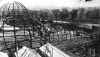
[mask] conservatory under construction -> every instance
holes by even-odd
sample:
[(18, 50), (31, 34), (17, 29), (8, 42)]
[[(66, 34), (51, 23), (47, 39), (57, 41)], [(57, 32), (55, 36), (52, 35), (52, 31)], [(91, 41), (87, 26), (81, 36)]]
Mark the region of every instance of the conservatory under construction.
[[(92, 29), (88, 29), (84, 28), (85, 29), (81, 30), (81, 27), (77, 26), (74, 25), (69, 22), (70, 23), (65, 22), (61, 27), (59, 26), (61, 25), (57, 26), (61, 28), (53, 28), (52, 27), (52, 31), (50, 31), (50, 27), (46, 26), (48, 23), (49, 22), (47, 21), (44, 22), (48, 22), (44, 24), (44, 23), (41, 22), (41, 20), (33, 16), (33, 18), (29, 12), (29, 9), (28, 9), (22, 4), (18, 2), (14, 1), (14, 2), (4, 4), (0, 9), (0, 51), (0, 57), (31, 57), (62, 57), (78, 57), (93, 56), (95, 55), (94, 50), (96, 49), (88, 47), (89, 43), (93, 41), (90, 39), (91, 35), (91, 33)], [(57, 20), (56, 21), (52, 23), (57, 24), (55, 25), (56, 27), (58, 23), (60, 24)], [(66, 27), (74, 28), (72, 30)], [(84, 31), (87, 30), (91, 32)], [(89, 52), (90, 50), (92, 52)], [(88, 52), (86, 52), (87, 50)], [(86, 47), (88, 48), (85, 48)]]

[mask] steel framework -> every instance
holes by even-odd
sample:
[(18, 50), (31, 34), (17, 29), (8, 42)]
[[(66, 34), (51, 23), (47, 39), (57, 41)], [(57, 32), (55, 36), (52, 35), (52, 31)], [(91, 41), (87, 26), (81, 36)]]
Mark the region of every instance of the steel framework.
[[(12, 54), (18, 50), (17, 47), (19, 47), (19, 48), (24, 45), (29, 47), (32, 48), (36, 48), (41, 46), (47, 43), (48, 42), (52, 43), (56, 46), (60, 47), (61, 49), (66, 51), (66, 53), (69, 49), (70, 50), (74, 53), (78, 53), (77, 50), (79, 50), (79, 53), (84, 57), (92, 54), (93, 53), (95, 54), (94, 49), (95, 51), (94, 46), (92, 46), (93, 48), (90, 47), (90, 45), (83, 45), (85, 44), (84, 42), (91, 38), (93, 30), (92, 29), (88, 29), (88, 26), (80, 24), (77, 25), (70, 22), (65, 22), (64, 20), (58, 21), (57, 20), (57, 16), (55, 21), (47, 21), (47, 23), (52, 23), (52, 25), (48, 27), (47, 28), (43, 22), (42, 24), (43, 19), (42, 21), (40, 20), (36, 17), (35, 18), (31, 16), (30, 15), (28, 10), (24, 5), (20, 3), (15, 1), (16, 2), (11, 3), (7, 3), (3, 5), (0, 9), (1, 23), (2, 24), (0, 30), (0, 38), (2, 39), (0, 43), (1, 44), (3, 45), (2, 51), (8, 51), (10, 55), (14, 57), (14, 54)], [(5, 28), (9, 28), (10, 27), (13, 29), (7, 29)], [(93, 51), (93, 52), (89, 52), (89, 51)], [(91, 53), (91, 54), (87, 54), (87, 53)], [(82, 26), (84, 27), (79, 27)], [(90, 39), (89, 41), (91, 41)], [(83, 41), (80, 41), (81, 40)], [(80, 44), (81, 43), (83, 44)], [(61, 44), (63, 45), (60, 45)], [(64, 47), (65, 46), (67, 47)], [(70, 47), (72, 48), (69, 48)], [(81, 54), (82, 53), (84, 54)]]
[[(7, 3), (3, 5), (0, 9), (1, 23), (2, 24), (1, 27), (1, 32), (0, 32), (2, 35), (0, 37), (4, 40), (0, 41), (3, 43), (1, 44), (5, 46), (5, 48), (3, 47), (2, 51), (9, 51), (10, 56), (14, 56), (14, 51), (15, 53), (18, 49), (16, 48), (24, 45), (29, 46), (31, 47), (29, 48), (34, 48), (39, 47), (41, 46), (35, 46), (35, 42), (37, 42), (41, 45), (42, 45), (44, 44), (40, 42), (35, 40), (36, 39), (40, 40), (40, 41), (42, 40), (45, 44), (46, 42), (46, 37), (44, 40), (44, 36), (47, 34), (46, 31), (41, 22), (36, 19), (35, 19), (31, 17), (29, 17), (30, 14), (28, 13), (28, 9), (22, 4), (18, 2), (15, 1), (11, 3)], [(13, 29), (8, 29), (11, 28)], [(42, 32), (41, 30), (42, 28)], [(38, 37), (39, 36), (41, 37)]]

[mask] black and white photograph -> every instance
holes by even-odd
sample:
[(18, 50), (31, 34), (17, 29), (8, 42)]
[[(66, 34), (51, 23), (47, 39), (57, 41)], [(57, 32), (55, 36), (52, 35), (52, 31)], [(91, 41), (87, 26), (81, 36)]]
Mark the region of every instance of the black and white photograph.
[(0, 57), (100, 57), (100, 0), (0, 0)]

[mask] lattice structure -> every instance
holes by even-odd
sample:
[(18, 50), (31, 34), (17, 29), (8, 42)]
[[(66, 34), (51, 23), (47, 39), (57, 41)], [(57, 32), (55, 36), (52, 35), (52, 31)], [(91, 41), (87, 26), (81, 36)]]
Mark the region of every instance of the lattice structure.
[[(79, 25), (73, 23), (64, 21), (65, 20), (57, 21), (57, 19), (56, 17), (56, 21), (50, 21), (50, 20), (45, 24), (41, 23), (45, 20), (42, 20), (40, 17), (40, 21), (36, 16), (35, 18), (29, 15), (32, 15), (30, 14), (29, 14), (28, 10), (25, 6), (18, 2), (14, 2), (12, 3), (7, 3), (3, 5), (0, 9), (0, 15), (1, 17), (0, 24), (2, 24), (0, 30), (1, 31), (0, 34), (1, 40), (0, 45), (4, 46), (0, 49), (3, 51), (9, 51), (10, 55), (13, 56), (13, 54), (16, 50), (17, 52), (17, 47), (23, 46), (23, 45), (27, 46), (31, 48), (35, 48), (39, 47), (44, 44), (46, 44), (49, 40), (49, 42), (65, 51), (67, 53), (68, 49), (69, 50), (75, 54), (75, 53), (79, 55), (81, 55), (85, 57), (85, 56), (92, 55), (90, 54), (86, 54), (90, 52), (87, 51), (90, 51), (92, 48), (94, 51), (94, 47), (92, 44), (93, 48), (90, 47), (87, 43), (87, 42), (91, 42), (92, 40), (91, 38), (90, 40), (91, 33), (92, 35), (93, 30), (88, 28), (88, 26), (80, 24), (77, 24)], [(79, 52), (76, 51), (78, 50)], [(91, 51), (90, 53), (92, 53)], [(82, 26), (84, 27), (81, 27)], [(87, 50), (88, 49), (90, 50)]]
[[(7, 3), (3, 5), (0, 9), (0, 11), (1, 21), (0, 21), (2, 25), (1, 24), (1, 29), (0, 36), (2, 40), (1, 41), (2, 47), (3, 45), (2, 51), (9, 51), (10, 55), (13, 56), (13, 53), (11, 53), (17, 51), (17, 47), (23, 46), (24, 45), (29, 47), (32, 48), (40, 47), (39, 45), (41, 45), (44, 43), (41, 44), (41, 41), (46, 42), (45, 38), (44, 37), (46, 33), (46, 31), (41, 22), (31, 17), (29, 17), (28, 9), (22, 4), (18, 2), (15, 1), (11, 3)], [(43, 31), (44, 31), (45, 31), (44, 34)], [(38, 46), (36, 45), (37, 44), (38, 44)], [(35, 42), (39, 42), (37, 43)], [(42, 28), (42, 31), (41, 30)]]

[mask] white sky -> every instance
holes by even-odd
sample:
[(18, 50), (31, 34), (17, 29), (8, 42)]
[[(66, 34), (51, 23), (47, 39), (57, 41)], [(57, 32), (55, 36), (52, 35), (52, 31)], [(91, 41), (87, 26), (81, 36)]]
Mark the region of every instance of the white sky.
[(0, 0), (0, 5), (1, 7), (4, 3), (8, 2), (15, 1), (19, 2), (23, 4), (27, 7), (41, 6), (52, 6), (50, 7), (54, 6), (63, 7), (63, 6), (66, 7), (77, 7), (90, 6), (99, 6), (100, 4), (100, 0), (94, 0), (90, 2), (85, 2), (85, 0), (80, 0), (82, 1), (78, 0)]

